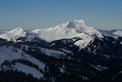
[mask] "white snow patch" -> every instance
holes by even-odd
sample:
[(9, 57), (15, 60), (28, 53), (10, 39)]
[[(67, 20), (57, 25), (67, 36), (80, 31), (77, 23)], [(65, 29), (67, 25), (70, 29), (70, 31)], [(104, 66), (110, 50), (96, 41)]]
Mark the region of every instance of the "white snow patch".
[(72, 51), (64, 49), (60, 49), (63, 51), (67, 53), (69, 53), (73, 54)]
[(107, 67), (104, 67), (100, 65), (95, 66), (91, 64), (88, 65), (90, 65), (96, 69), (100, 71), (102, 71), (108, 69)]
[(67, 55), (63, 52), (57, 50), (53, 50), (44, 48), (39, 49), (41, 50), (41, 52), (49, 56), (60, 57), (65, 56)]
[(91, 41), (93, 40), (93, 37), (89, 36), (86, 37), (81, 40), (77, 40), (79, 41), (75, 42), (75, 45), (81, 47), (79, 48), (83, 48), (87, 46), (90, 42)]
[(65, 65), (61, 65), (63, 66), (59, 68), (60, 72), (63, 73), (64, 73), (66, 68)]
[(64, 69), (63, 68), (59, 68), (60, 72), (63, 73), (64, 73)]
[(34, 75), (32, 76), (39, 79), (43, 77), (43, 74), (39, 71), (36, 69), (26, 65), (24, 65), (20, 63), (16, 63), (14, 66), (15, 71), (17, 69), (19, 71), (21, 71), (27, 74), (29, 74)]

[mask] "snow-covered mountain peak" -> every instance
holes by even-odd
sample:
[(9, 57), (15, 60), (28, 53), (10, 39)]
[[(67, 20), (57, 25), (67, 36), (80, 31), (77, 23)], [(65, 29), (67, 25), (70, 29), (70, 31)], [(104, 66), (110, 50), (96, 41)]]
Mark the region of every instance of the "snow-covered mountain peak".
[(68, 22), (70, 23), (66, 26), (70, 27), (74, 27), (75, 30), (79, 33), (84, 33), (90, 35), (95, 35), (101, 38), (103, 38), (102, 33), (101, 35), (100, 31), (93, 27), (87, 25), (85, 21), (83, 20), (78, 20), (76, 19), (72, 22)]
[[(75, 28), (75, 26), (74, 22), (69, 21), (67, 22), (62, 24), (63, 27), (73, 28)], [(64, 25), (65, 26), (63, 26), (63, 25)]]
[(65, 27), (66, 29), (66, 27), (70, 28), (74, 28), (87, 26), (88, 25), (84, 22), (86, 21), (80, 20), (73, 19), (75, 20), (73, 21), (68, 21), (65, 23), (60, 24), (62, 25), (58, 25), (56, 26)]
[(117, 29), (115, 30), (111, 30), (111, 32), (113, 35), (122, 37), (122, 30)]
[(19, 27), (17, 28), (16, 28), (5, 33), (0, 35), (0, 38), (7, 39), (8, 41), (11, 40), (15, 41), (17, 38), (21, 37), (25, 37), (26, 36), (26, 32), (20, 27)]
[(96, 34), (97, 37), (97, 34), (95, 33), (98, 33), (98, 30), (93, 27), (87, 25), (85, 21), (81, 20), (78, 20), (74, 19), (74, 21), (69, 21), (60, 25), (56, 26), (58, 29), (58, 27), (66, 29), (66, 28), (70, 29), (74, 29), (78, 32), (81, 33), (85, 33), (91, 35), (92, 35)]
[(19, 34), (25, 32), (21, 27), (17, 27), (19, 28), (16, 28), (8, 32), (9, 33), (11, 33), (16, 34), (14, 33)]
[(22, 27), (18, 27), (14, 29), (15, 31), (15, 29), (18, 30), (23, 30), (23, 28)]
[(74, 22), (78, 24), (86, 25), (86, 22), (84, 20), (80, 20), (74, 19)]
[(63, 23), (54, 27), (46, 29), (37, 29), (30, 32), (33, 33), (35, 35), (36, 35), (42, 39), (49, 41), (57, 40), (67, 38), (79, 37), (84, 38), (84, 35), (87, 36), (95, 35), (101, 38), (102, 37), (103, 37), (101, 33), (96, 29), (87, 25), (85, 22), (86, 21), (80, 20), (76, 20), (76, 19), (73, 21), (69, 21), (65, 23)]

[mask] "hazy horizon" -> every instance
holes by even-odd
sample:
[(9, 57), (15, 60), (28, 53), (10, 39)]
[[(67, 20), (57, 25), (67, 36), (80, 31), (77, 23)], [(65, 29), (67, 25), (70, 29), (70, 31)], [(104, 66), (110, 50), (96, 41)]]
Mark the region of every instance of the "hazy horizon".
[(69, 21), (73, 21), (74, 19), (78, 19), (78, 20), (82, 19), (83, 20), (90, 26), (94, 27), (98, 29), (121, 29), (122, 27), (122, 5), (122, 0), (82, 0), (0, 0), (0, 30), (15, 29), (13, 28), (21, 27), (26, 30), (40, 28), (46, 28), (53, 27), (59, 24)]

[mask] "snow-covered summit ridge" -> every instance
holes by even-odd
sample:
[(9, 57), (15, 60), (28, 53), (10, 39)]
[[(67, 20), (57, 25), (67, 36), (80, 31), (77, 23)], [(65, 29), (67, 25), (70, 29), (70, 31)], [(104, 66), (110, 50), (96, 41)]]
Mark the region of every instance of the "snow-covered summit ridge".
[(104, 38), (103, 35), (106, 36), (117, 36), (122, 37), (122, 30), (106, 31), (102, 31), (90, 26), (83, 20), (78, 20), (74, 19), (76, 20), (66, 22), (53, 27), (52, 27), (45, 29), (37, 29), (30, 31), (26, 31), (24, 30), (20, 27), (14, 29), (9, 31), (3, 32), (0, 34), (0, 38), (7, 39), (9, 42), (10, 40), (17, 41), (15, 40), (21, 37), (30, 36), (37, 37), (43, 39), (47, 41), (51, 41), (67, 38), (71, 38), (76, 37), (85, 38), (89, 37), (96, 36), (100, 38)]
[(14, 42), (17, 38), (21, 37), (25, 37), (26, 36), (26, 32), (20, 27), (16, 28), (7, 32), (4, 33), (0, 35), (0, 38), (7, 39), (8, 41), (13, 40)]
[(8, 32), (9, 33), (16, 35), (20, 35), (19, 36), (21, 35), (24, 36), (26, 33), (21, 27), (17, 27), (19, 28), (16, 28)]
[(43, 39), (48, 40), (46, 41), (50, 41), (66, 38), (79, 37), (79, 35), (82, 39), (83, 38), (82, 35), (85, 36), (83, 35), (90, 36), (95, 35), (101, 38), (103, 38), (102, 34), (96, 29), (87, 25), (85, 22), (86, 21), (80, 20), (76, 20), (76, 19), (73, 21), (69, 21), (65, 23), (63, 23), (54, 27), (46, 29), (37, 29), (30, 32), (32, 33)]
[(85, 26), (86, 26), (86, 25), (85, 21), (81, 20), (78, 20), (74, 19), (74, 21), (69, 21), (65, 23), (62, 24), (62, 27), (64, 25), (66, 27), (72, 28), (76, 28), (77, 25), (80, 26), (78, 25), (82, 26), (80, 25)]

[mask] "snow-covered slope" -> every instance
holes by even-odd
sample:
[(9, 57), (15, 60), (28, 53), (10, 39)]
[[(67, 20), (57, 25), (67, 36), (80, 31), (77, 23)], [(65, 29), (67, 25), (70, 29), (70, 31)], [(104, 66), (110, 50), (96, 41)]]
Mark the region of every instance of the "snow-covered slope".
[(52, 28), (44, 29), (37, 29), (30, 32), (37, 36), (41, 38), (42, 39), (49, 41), (57, 40), (65, 38), (68, 38), (79, 37), (83, 38), (82, 35), (85, 36), (83, 35), (90, 36), (95, 35), (101, 38), (103, 38), (102, 34), (96, 29), (87, 25), (83, 20), (75, 20), (72, 22), (69, 21), (60, 25), (58, 25)]
[(122, 37), (122, 30), (112, 30), (111, 32), (113, 35)]
[(80, 49), (81, 47), (81, 49), (87, 46), (90, 42), (91, 41), (95, 40), (93, 39), (95, 38), (89, 36), (84, 38), (80, 40), (79, 40), (74, 43), (77, 47), (78, 45)]
[(55, 50), (48, 49), (44, 48), (40, 48), (40, 51), (45, 54), (49, 56), (53, 56), (54, 57), (59, 58), (64, 56), (65, 58), (66, 54), (64, 52)]
[(12, 30), (4, 33), (0, 35), (0, 38), (7, 39), (8, 41), (13, 40), (14, 42), (17, 38), (21, 37), (25, 37), (26, 36), (26, 32), (20, 27), (17, 28)]
[[(6, 61), (12, 62), (12, 61), (21, 59), (24, 60), (31, 62), (39, 67), (39, 69), (43, 70), (44, 72), (45, 64), (41, 62), (35, 58), (27, 54), (20, 49), (15, 48), (11, 46), (0, 46), (0, 65), (1, 65)], [(36, 69), (32, 67), (25, 65), (17, 63), (13, 65), (12, 64), (12, 68), (14, 68), (14, 70), (17, 70), (27, 74), (32, 74), (34, 77), (39, 79), (40, 78), (44, 76), (42, 76), (43, 74)], [(10, 69), (10, 67), (4, 66), (3, 65), (4, 70), (6, 70)], [(0, 72), (2, 68), (0, 66)]]
[(38, 79), (41, 79), (39, 78), (43, 77), (43, 73), (42, 73), (38, 70), (29, 66), (19, 63), (17, 63), (12, 67), (16, 70), (21, 71), (27, 74), (29, 74), (34, 75), (32, 76)]

